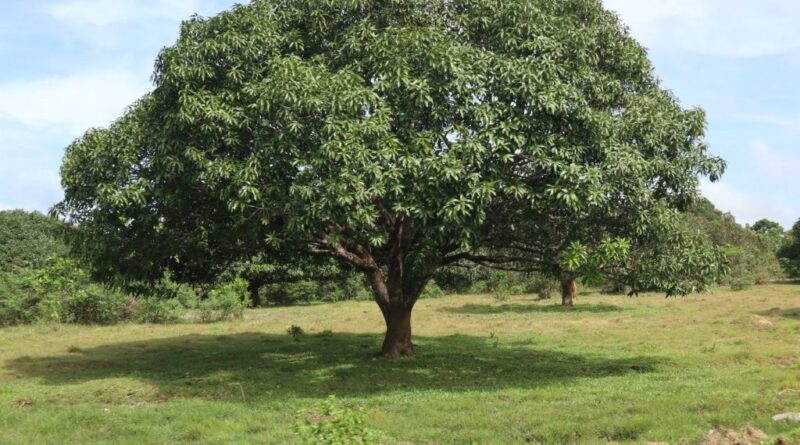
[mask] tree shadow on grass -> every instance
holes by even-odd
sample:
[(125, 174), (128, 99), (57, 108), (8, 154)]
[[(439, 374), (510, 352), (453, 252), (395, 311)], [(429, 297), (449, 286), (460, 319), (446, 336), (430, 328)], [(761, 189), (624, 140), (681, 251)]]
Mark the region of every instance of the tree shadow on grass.
[(136, 378), (157, 385), (160, 398), (198, 397), (213, 400), (243, 401), (239, 390), (247, 393), (248, 400), (264, 400), (281, 396), (322, 397), (332, 394), (343, 396), (367, 395), (399, 390), (428, 390), (465, 391), (539, 387), (578, 378), (600, 378), (631, 373), (652, 372), (661, 360), (655, 357), (611, 358), (590, 354), (580, 355), (496, 344), (490, 339), (459, 335), (447, 337), (417, 337), (418, 355), (412, 358), (387, 360), (373, 358), (381, 337), (374, 335), (337, 334), (305, 336), (298, 342), (287, 336), (244, 333), (224, 336), (192, 335), (135, 342), (109, 344), (89, 349), (77, 349), (71, 354), (47, 357), (23, 357), (7, 363), (8, 368), (22, 375), (41, 378), (45, 384), (62, 385), (109, 378)]
[(517, 314), (540, 313), (607, 313), (624, 311), (625, 309), (619, 306), (608, 304), (600, 303), (598, 304), (578, 304), (571, 307), (567, 307), (557, 304), (514, 304), (492, 305), (474, 305), (474, 304), (451, 308), (444, 308), (439, 310), (457, 314), (471, 314), (475, 315), (490, 314), (517, 313)]
[(780, 280), (769, 282), (769, 284), (783, 285), (787, 285), (794, 286), (800, 285), (800, 279), (788, 279), (786, 280)]
[(755, 314), (768, 317), (780, 317), (793, 319), (800, 320), (800, 307), (796, 308), (790, 308), (786, 309), (778, 308), (774, 308), (764, 311), (760, 311)]

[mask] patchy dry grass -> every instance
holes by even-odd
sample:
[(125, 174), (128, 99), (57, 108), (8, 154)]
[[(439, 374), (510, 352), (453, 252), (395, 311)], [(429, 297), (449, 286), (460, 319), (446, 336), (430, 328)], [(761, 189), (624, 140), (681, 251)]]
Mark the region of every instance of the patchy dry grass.
[[(392, 362), (372, 358), (381, 341), (382, 320), (374, 304), (357, 302), (249, 311), (243, 321), (204, 325), (80, 327), (41, 325), (0, 330), (0, 444), (144, 444), (148, 443), (277, 444), (296, 442), (292, 427), (301, 416), (297, 413), (330, 394), (366, 408), (368, 424), (405, 444), (518, 444), (699, 443), (710, 429), (740, 429), (749, 426), (800, 444), (800, 424), (774, 424), (769, 417), (780, 412), (800, 411), (800, 285), (772, 285), (737, 293), (723, 291), (681, 299), (608, 297), (596, 294), (581, 297), (575, 310), (565, 310), (551, 302), (520, 296), (499, 304), (488, 296), (463, 296), (421, 301), (415, 310), (414, 327), (419, 356)], [(306, 333), (298, 342), (285, 332), (290, 325), (301, 326)]]

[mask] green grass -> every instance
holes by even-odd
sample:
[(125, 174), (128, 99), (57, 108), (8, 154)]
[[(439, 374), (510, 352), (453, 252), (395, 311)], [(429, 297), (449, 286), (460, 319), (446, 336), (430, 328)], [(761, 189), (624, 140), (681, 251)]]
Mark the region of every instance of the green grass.
[[(800, 444), (800, 424), (775, 424), (769, 418), (780, 412), (800, 411), (800, 285), (772, 285), (737, 293), (723, 291), (687, 298), (582, 296), (573, 311), (523, 295), (499, 304), (489, 296), (464, 296), (420, 301), (413, 317), (418, 357), (389, 361), (373, 358), (381, 343), (382, 319), (373, 303), (357, 302), (249, 311), (243, 321), (213, 324), (183, 324), (164, 326), (126, 325), (111, 327), (40, 325), (0, 330), (0, 444), (274, 444), (298, 442), (292, 427), (317, 401), (331, 395), (364, 408), (368, 426), (382, 431), (395, 444), (592, 444), (661, 442), (696, 445), (709, 429), (752, 426)], [(285, 332), (289, 325), (299, 325), (308, 333), (298, 342)]]

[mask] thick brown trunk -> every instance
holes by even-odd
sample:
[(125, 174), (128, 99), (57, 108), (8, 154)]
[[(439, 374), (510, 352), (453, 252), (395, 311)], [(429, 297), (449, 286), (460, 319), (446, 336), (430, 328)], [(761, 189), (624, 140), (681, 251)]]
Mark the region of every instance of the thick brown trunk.
[(386, 323), (386, 332), (384, 341), (382, 346), (381, 355), (386, 358), (395, 358), (414, 355), (415, 351), (412, 341), (411, 318), (412, 310), (411, 308), (399, 305), (400, 306), (391, 306), (383, 312)]
[(574, 306), (574, 301), (577, 297), (577, 287), (575, 282), (575, 278), (571, 276), (562, 276), (561, 283), (562, 306)]

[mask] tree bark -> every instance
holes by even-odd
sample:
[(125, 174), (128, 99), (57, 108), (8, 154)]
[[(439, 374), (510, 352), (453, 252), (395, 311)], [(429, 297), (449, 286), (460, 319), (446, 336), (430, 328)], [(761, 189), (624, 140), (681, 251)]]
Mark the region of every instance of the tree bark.
[(261, 306), (260, 289), (263, 283), (258, 279), (254, 278), (249, 281), (248, 286), (248, 291), (250, 295), (250, 307), (257, 308)]
[[(385, 261), (385, 265), (380, 265), (370, 246), (354, 242), (347, 245), (333, 243), (329, 234), (323, 234), (312, 240), (316, 245), (320, 246), (331, 255), (348, 262), (366, 274), (367, 279), (373, 292), (373, 297), (380, 309), (386, 323), (386, 331), (380, 355), (386, 358), (395, 358), (412, 355), (416, 352), (412, 342), (411, 319), (412, 309), (439, 263), (433, 264), (429, 262), (421, 268), (407, 262), (406, 254), (412, 250), (415, 240), (412, 221), (409, 217), (393, 215), (387, 209), (382, 209), (386, 225), (389, 232), (389, 239), (379, 258)], [(332, 225), (333, 229), (344, 233), (348, 230)]]
[(577, 287), (575, 281), (575, 277), (570, 274), (562, 275), (561, 284), (562, 306), (574, 306), (574, 301), (577, 297)]
[(413, 308), (425, 284), (421, 284), (406, 289), (398, 283), (387, 282), (379, 269), (367, 274), (373, 291), (374, 298), (380, 309), (385, 322), (386, 330), (383, 344), (381, 349), (380, 356), (386, 358), (396, 358), (415, 355), (415, 350), (412, 340), (411, 317)]
[(386, 332), (381, 351), (381, 356), (387, 358), (396, 358), (414, 355), (415, 349), (411, 339), (412, 338), (411, 321), (412, 308), (401, 305), (393, 305), (384, 311), (384, 318), (386, 322)]

